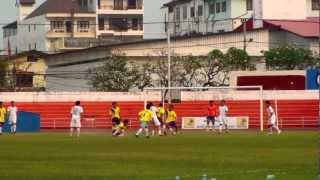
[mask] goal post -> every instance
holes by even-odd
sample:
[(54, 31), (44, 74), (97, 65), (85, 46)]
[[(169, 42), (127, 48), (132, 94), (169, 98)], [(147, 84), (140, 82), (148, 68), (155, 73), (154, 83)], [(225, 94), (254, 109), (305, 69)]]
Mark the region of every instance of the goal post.
[[(259, 115), (255, 116), (257, 124), (253, 125), (258, 127), (261, 132), (264, 130), (263, 109), (263, 86), (229, 86), (227, 87), (169, 87), (171, 88), (165, 87), (158, 87), (144, 88), (143, 92), (144, 94), (144, 100), (145, 106), (149, 100), (148, 99), (148, 93), (153, 92), (159, 92), (161, 101), (165, 104), (166, 103), (170, 103), (171, 98), (173, 103), (178, 103), (194, 102), (196, 105), (198, 101), (199, 102), (210, 101), (210, 100), (217, 101), (223, 100), (236, 102), (235, 103), (240, 102), (244, 103), (243, 105), (245, 111), (248, 106), (246, 103), (253, 102), (259, 106), (255, 111)], [(246, 115), (252, 117), (253, 113)], [(237, 105), (239, 109), (242, 105)], [(234, 107), (229, 107), (230, 110)], [(239, 114), (241, 110), (238, 110)]]

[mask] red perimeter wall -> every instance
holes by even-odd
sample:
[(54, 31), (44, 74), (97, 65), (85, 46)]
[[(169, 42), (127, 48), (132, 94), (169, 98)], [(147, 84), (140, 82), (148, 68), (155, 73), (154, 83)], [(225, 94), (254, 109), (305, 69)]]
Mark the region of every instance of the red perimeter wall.
[[(313, 128), (317, 127), (318, 111), (318, 102), (315, 100), (280, 100), (278, 103), (278, 115), (281, 128)], [(17, 102), (18, 110), (39, 113), (41, 118), (41, 129), (51, 129), (68, 128), (70, 119), (70, 109), (74, 103), (68, 102), (55, 102), (23, 103)], [(94, 118), (96, 120), (94, 123), (90, 121), (83, 121), (83, 127), (107, 128), (111, 128), (111, 121), (109, 117), (109, 110), (112, 102), (82, 102), (85, 111), (84, 115), (85, 119), (90, 119)], [(230, 111), (229, 116), (249, 116), (250, 120), (250, 128), (259, 128), (259, 101), (244, 101), (239, 100), (235, 101), (227, 101)], [(206, 115), (207, 101), (186, 101), (174, 105), (178, 115), (178, 124), (181, 124), (181, 117), (204, 116)], [(121, 108), (121, 114), (123, 119), (129, 119), (132, 128), (138, 128), (137, 114), (143, 107), (143, 102), (120, 102), (119, 105)], [(264, 126), (266, 127), (267, 120), (265, 110), (264, 108)]]

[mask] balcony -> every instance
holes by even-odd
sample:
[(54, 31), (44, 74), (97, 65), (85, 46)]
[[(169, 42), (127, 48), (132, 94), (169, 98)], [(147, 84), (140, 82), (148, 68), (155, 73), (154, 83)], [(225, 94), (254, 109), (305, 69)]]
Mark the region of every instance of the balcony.
[(141, 14), (141, 16), (144, 12), (143, 7), (143, 2), (142, 0), (132, 1), (135, 2), (130, 4), (130, 3), (119, 0), (115, 5), (115, 2), (111, 3), (105, 3), (103, 0), (98, 7), (98, 11), (97, 9), (98, 14), (132, 14), (136, 15), (137, 14)]
[(98, 32), (98, 36), (102, 35), (117, 36), (126, 36), (130, 37), (128, 36), (133, 36), (142, 37), (144, 35), (144, 31), (142, 30), (135, 31), (133, 30), (122, 31), (118, 31), (107, 29), (105, 30), (99, 30)]
[(52, 29), (47, 32), (47, 38), (58, 38), (73, 37), (77, 37), (82, 38), (80, 37), (89, 38), (94, 38), (96, 34), (95, 32), (95, 28), (91, 28), (89, 29), (76, 29), (73, 31), (68, 30), (68, 31), (65, 29)]

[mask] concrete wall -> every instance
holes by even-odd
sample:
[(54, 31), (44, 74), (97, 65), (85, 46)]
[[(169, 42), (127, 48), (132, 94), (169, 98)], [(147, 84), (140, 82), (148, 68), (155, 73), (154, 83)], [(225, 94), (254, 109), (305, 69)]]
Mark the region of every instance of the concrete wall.
[(40, 16), (39, 16), (21, 21), (20, 23), (26, 25), (22, 25), (18, 26), (18, 35), (17, 33), (19, 47), (18, 48), (18, 52), (28, 51), (31, 50), (35, 49), (39, 51), (47, 52), (48, 50), (48, 43), (46, 37), (46, 33), (47, 33), (50, 26), (45, 24), (48, 24), (44, 15)]
[(3, 37), (3, 50), (5, 51), (4, 54), (7, 55), (8, 53), (8, 42), (10, 42), (11, 53), (12, 55), (16, 54), (16, 50), (18, 50), (18, 42), (17, 35), (12, 35), (14, 36)]
[(87, 76), (88, 69), (93, 68), (99, 66), (103, 64), (103, 61), (99, 61), (97, 62), (93, 62), (81, 64), (71, 65), (65, 66), (49, 67), (46, 78), (46, 91), (53, 92), (60, 92), (67, 91), (65, 92), (79, 91), (83, 92), (84, 91), (89, 91), (93, 90), (91, 85), (89, 85), (88, 74)]
[(307, 2), (307, 16), (310, 17), (319, 17), (320, 16), (319, 11), (320, 10), (312, 10), (312, 0), (306, 0)]
[[(27, 59), (29, 57), (25, 56), (20, 56), (9, 60), (11, 61), (9, 62), (14, 62), (18, 71), (29, 72), (30, 72), (34, 73), (33, 82), (33, 87), (38, 88), (42, 88), (46, 86), (46, 82), (44, 74), (46, 73), (47, 67), (46, 63), (45, 63), (44, 59), (39, 59), (35, 62), (28, 62)], [(13, 67), (13, 63), (9, 64), (9, 69), (12, 69)]]
[(294, 71), (232, 71), (229, 76), (230, 78), (230, 86), (237, 86), (237, 80), (239, 76), (262, 76), (260, 75), (266, 76), (270, 76), (287, 75), (302, 75), (304, 76), (306, 72), (305, 71), (301, 71), (298, 70)]
[[(0, 93), (0, 99), (5, 102), (15, 101), (18, 102), (73, 102), (78, 100), (88, 102), (109, 102), (113, 101), (124, 102), (143, 102), (146, 98), (149, 101), (161, 101), (161, 93), (156, 91), (150, 91), (145, 95), (141, 92), (18, 92)], [(259, 100), (261, 96), (260, 91), (211, 91), (193, 92), (187, 91), (181, 92), (181, 101), (192, 101), (199, 100), (197, 101), (219, 100), (223, 99), (230, 100)], [(263, 99), (274, 100), (272, 99), (285, 100), (318, 100), (318, 91), (314, 91), (263, 91)]]
[(223, 99), (227, 101), (230, 100), (258, 100), (261, 98), (265, 100), (275, 100), (273, 99), (282, 100), (317, 100), (319, 97), (318, 91), (315, 90), (311, 91), (262, 91), (262, 95), (260, 91), (256, 90), (237, 91), (233, 89), (222, 89), (220, 90), (214, 90), (199, 92), (182, 92), (181, 96), (181, 100), (184, 101), (196, 101), (194, 100), (202, 101), (206, 101), (213, 100), (218, 101)]
[(263, 0), (263, 18), (266, 19), (306, 19), (307, 15), (307, 5), (306, 0)]
[(30, 5), (23, 6), (25, 5), (18, 5), (17, 10), (17, 18), (18, 22), (23, 20), (24, 19), (30, 14), (32, 13), (33, 10), (34, 12), (35, 6), (36, 5), (28, 6)]
[[(17, 102), (73, 102), (78, 100), (82, 101), (91, 102), (108, 102), (115, 101), (122, 102), (120, 101), (128, 102), (132, 101), (135, 102), (140, 101), (138, 102), (143, 102), (145, 98), (144, 94), (141, 92), (0, 92), (0, 99), (4, 102), (16, 101)], [(148, 95), (148, 100), (153, 101), (161, 101), (161, 93), (157, 92), (149, 92)]]

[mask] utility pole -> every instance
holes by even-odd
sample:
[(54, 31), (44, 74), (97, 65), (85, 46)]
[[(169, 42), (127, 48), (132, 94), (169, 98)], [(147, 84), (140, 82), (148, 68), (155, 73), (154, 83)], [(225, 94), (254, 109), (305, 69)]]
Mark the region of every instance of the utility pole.
[(167, 56), (168, 54), (167, 60), (168, 58), (168, 92), (169, 96), (168, 99), (168, 103), (171, 104), (171, 99), (172, 101), (171, 94), (171, 40), (169, 28), (167, 30), (167, 37), (168, 49)]
[(241, 19), (241, 20), (243, 24), (243, 35), (244, 41), (242, 42), (244, 42), (243, 46), (243, 50), (246, 51), (247, 47), (247, 36), (246, 38), (247, 34), (247, 26), (246, 28), (247, 23), (247, 19), (245, 18)]

